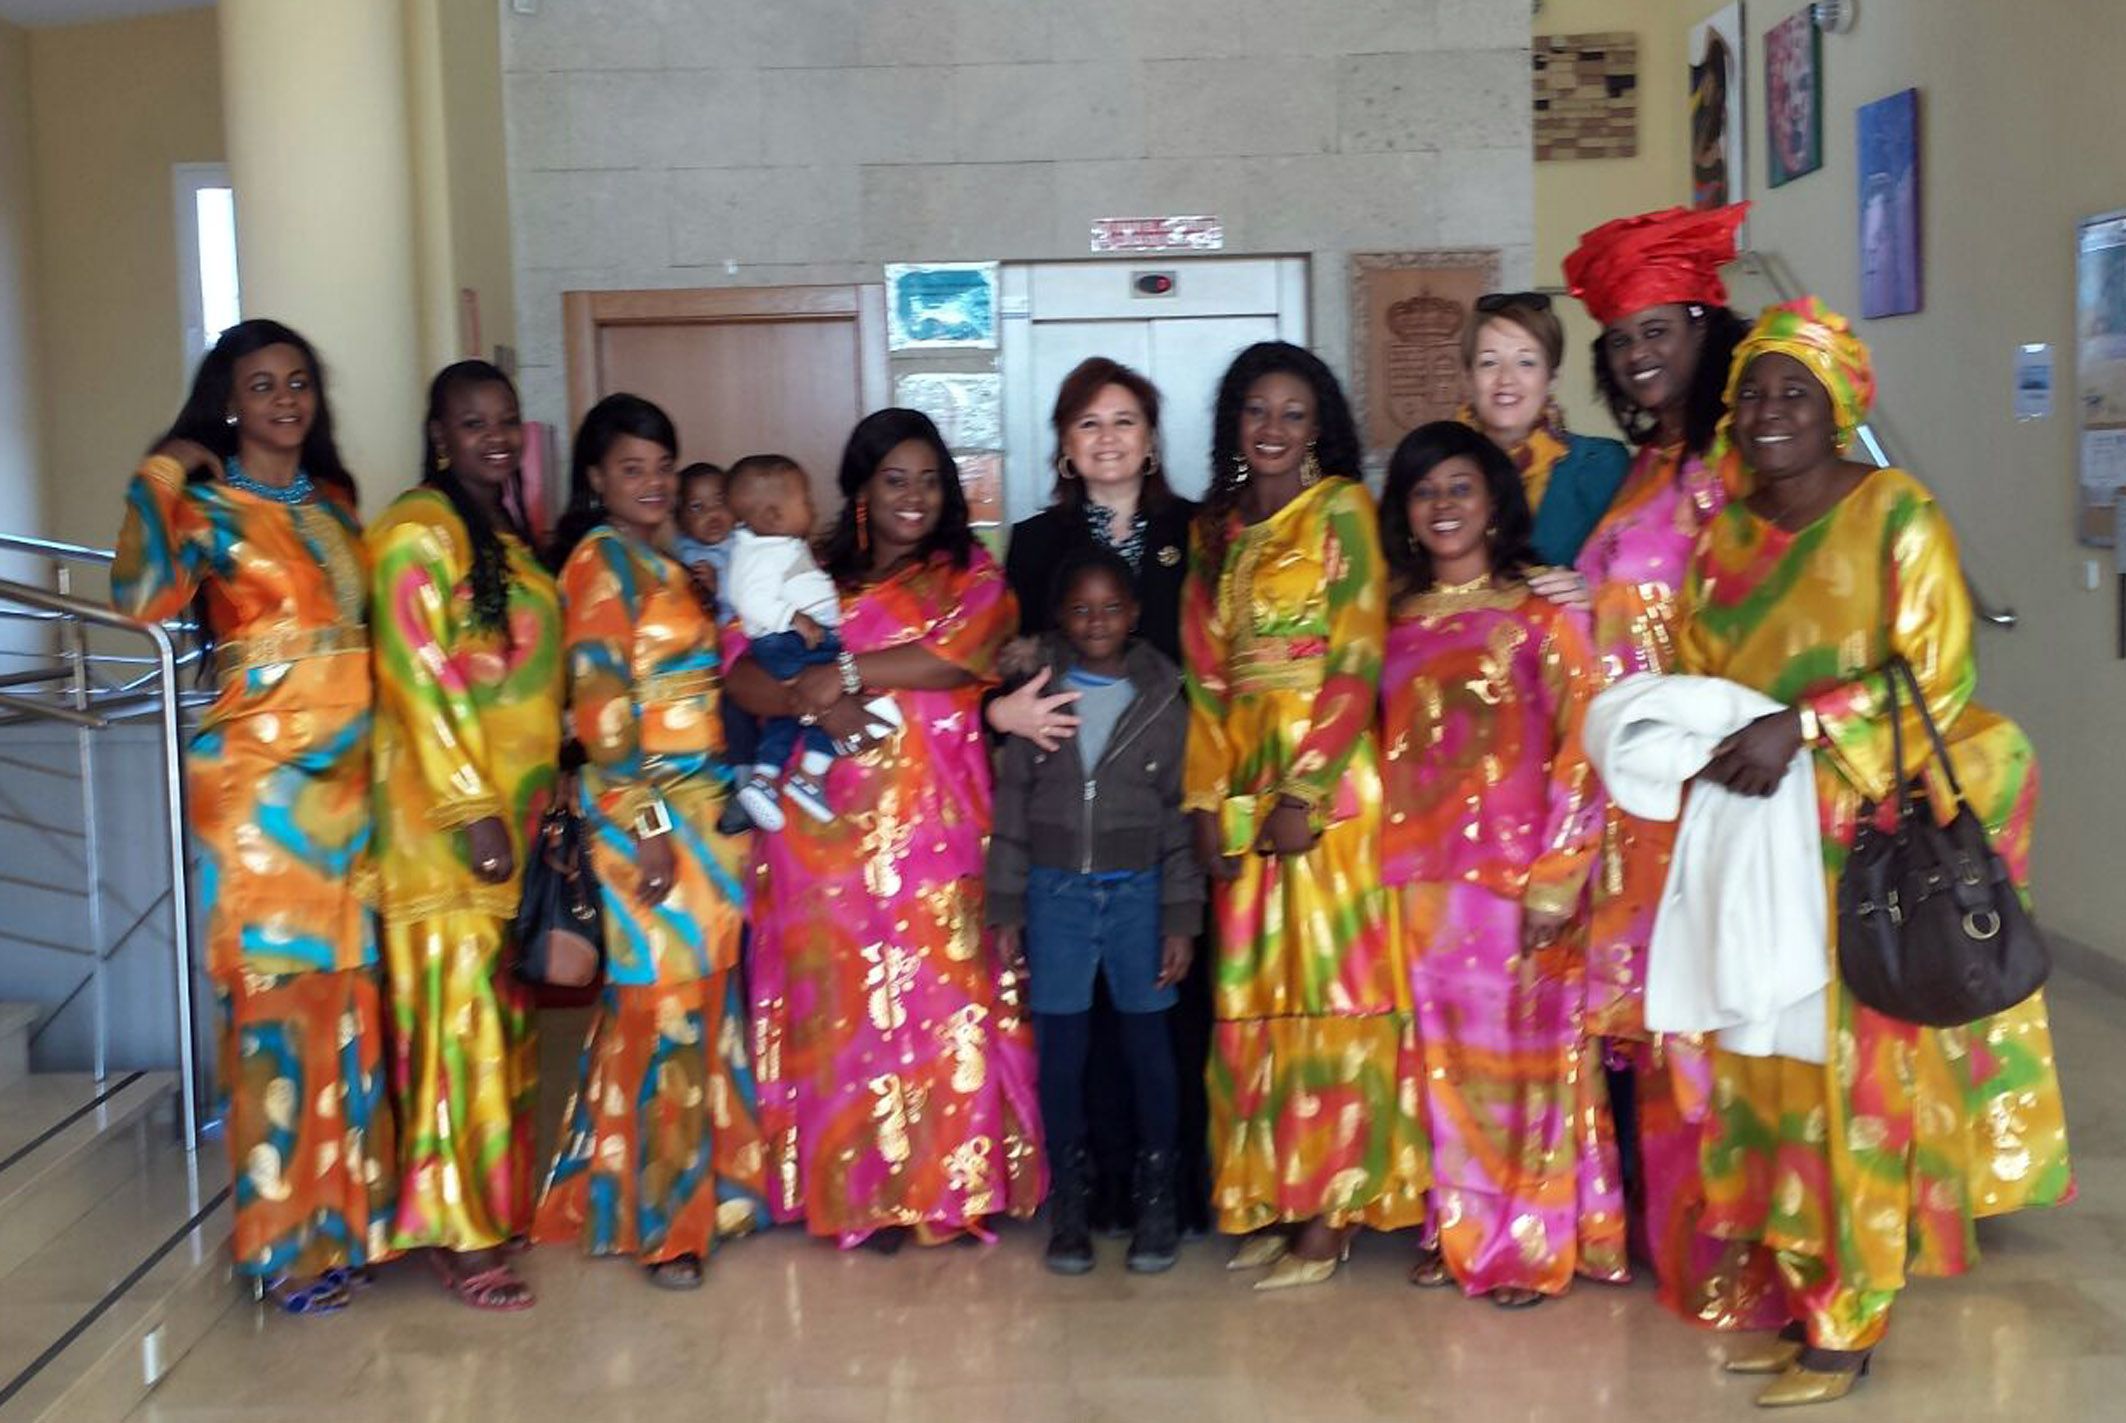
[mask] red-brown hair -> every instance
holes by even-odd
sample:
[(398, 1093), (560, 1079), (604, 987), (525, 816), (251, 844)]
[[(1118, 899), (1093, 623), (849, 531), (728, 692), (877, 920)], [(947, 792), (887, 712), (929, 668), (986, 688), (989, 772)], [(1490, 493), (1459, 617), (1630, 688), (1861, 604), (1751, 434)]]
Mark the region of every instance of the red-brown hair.
[(1084, 481), (1061, 476), (1064, 433), (1093, 403), (1107, 386), (1118, 386), (1129, 392), (1141, 407), (1150, 437), (1151, 462), (1140, 498), (1140, 507), (1147, 515), (1158, 511), (1175, 498), (1165, 476), (1159, 438), (1160, 397), (1156, 386), (1137, 371), (1109, 358), (1096, 356), (1084, 360), (1061, 380), (1051, 416), (1057, 443), (1052, 462), (1059, 470), (1052, 491), (1052, 504), (1074, 510), (1084, 504)]

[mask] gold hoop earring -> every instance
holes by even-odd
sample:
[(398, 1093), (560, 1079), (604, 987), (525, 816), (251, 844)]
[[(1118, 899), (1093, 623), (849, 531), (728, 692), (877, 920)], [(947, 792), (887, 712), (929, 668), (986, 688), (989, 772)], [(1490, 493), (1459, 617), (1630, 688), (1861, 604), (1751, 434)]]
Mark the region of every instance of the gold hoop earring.
[(1157, 456), (1148, 456), (1140, 477), (1145, 479), (1149, 479), (1159, 474), (1161, 470), (1161, 466)]
[(447, 457), (442, 451), (438, 450), (434, 456), (434, 471), (439, 474), (447, 471), (450, 467), (450, 463)]
[(1308, 489), (1318, 482), (1322, 476), (1322, 470), (1318, 460), (1314, 442), (1310, 441), (1307, 447), (1306, 454), (1299, 473), (1300, 486)]
[(1059, 453), (1053, 462), (1057, 478), (1061, 481), (1067, 481), (1079, 477), (1070, 463), (1068, 457)]

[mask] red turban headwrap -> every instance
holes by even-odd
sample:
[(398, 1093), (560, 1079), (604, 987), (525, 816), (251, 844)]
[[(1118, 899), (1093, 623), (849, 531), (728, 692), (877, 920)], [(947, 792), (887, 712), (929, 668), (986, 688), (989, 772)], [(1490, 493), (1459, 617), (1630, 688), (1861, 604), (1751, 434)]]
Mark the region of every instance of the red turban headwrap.
[(1748, 213), (1748, 202), (1707, 210), (1676, 208), (1610, 221), (1584, 234), (1562, 266), (1569, 290), (1604, 327), (1649, 307), (1671, 304), (1726, 305), (1727, 293), (1718, 271), (1737, 256), (1735, 232)]

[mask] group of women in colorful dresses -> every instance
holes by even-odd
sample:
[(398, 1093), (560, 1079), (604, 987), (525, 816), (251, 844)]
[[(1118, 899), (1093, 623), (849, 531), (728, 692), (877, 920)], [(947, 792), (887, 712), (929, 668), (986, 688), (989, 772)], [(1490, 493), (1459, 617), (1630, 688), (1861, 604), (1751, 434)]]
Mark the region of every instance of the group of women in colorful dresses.
[[(1599, 322), (1596, 381), (1631, 446), (1568, 432), (1549, 394), (1565, 352), (1548, 296), (1507, 292), (1480, 300), (1463, 339), (1471, 404), (1401, 442), (1375, 509), (1350, 408), (1325, 363), (1283, 342), (1242, 351), (1220, 386), (1203, 504), (1168, 488), (1150, 383), (1110, 361), (1087, 362), (1057, 400), (1057, 505), (1016, 529), (1007, 569), (976, 541), (951, 453), (923, 415), (884, 409), (851, 433), (836, 482), (844, 501), (818, 557), (841, 593), (843, 658), (778, 682), (670, 552), (679, 440), (664, 412), (632, 395), (601, 400), (575, 436), (569, 509), (540, 560), (516, 489), (523, 437), (514, 391), (495, 367), (460, 362), (433, 383), (420, 481), (362, 535), (314, 352), (288, 328), (253, 320), (225, 334), (130, 491), (114, 592), (145, 618), (198, 610), (221, 686), (190, 750), (189, 807), (204, 860), (211, 974), (223, 999), (238, 1265), (291, 1312), (338, 1309), (379, 1260), (424, 1249), (451, 1290), (484, 1309), (531, 1304), (511, 1252), (531, 1240), (636, 1258), (660, 1286), (694, 1287), (717, 1240), (786, 1220), (846, 1246), (987, 1236), (994, 1217), (1031, 1215), (1048, 1186), (1022, 969), (990, 952), (983, 908), (993, 737), (1025, 737), (1048, 751), (1073, 734), (1070, 697), (1038, 679), (1000, 696), (997, 664), (1071, 549), (1111, 549), (1131, 572), (1143, 639), (1178, 657), (1189, 717), (1180, 807), (1210, 887), (1211, 923), (1173, 1020), (1184, 1141), (1153, 1153), (1188, 1218), (1241, 1238), (1230, 1265), (1280, 1289), (1332, 1278), (1359, 1228), (1413, 1232), (1412, 1280), (1519, 1308), (1647, 1262), (1667, 1307), (1710, 1328), (1778, 1332), (1727, 1367), (1771, 1376), (1766, 1405), (1841, 1397), (1865, 1369), (1907, 1276), (1967, 1269), (1975, 1218), (2068, 1199), (2073, 1188), (2042, 996), (1965, 1029), (1917, 1028), (1828, 991), (1829, 1062), (1803, 1063), (1648, 1030), (1644, 985), (1675, 830), (1611, 805), (1582, 742), (1589, 703), (1632, 675), (1686, 672), (1738, 681), (1782, 706), (1724, 743), (1704, 778), (1761, 795), (1808, 749), (1831, 887), (1861, 818), (1910, 777), (1943, 784), (1914, 722), (1896, 765), (1884, 680), (1893, 657), (1911, 665), (1965, 788), (2017, 878), (2026, 871), (2037, 769), (2020, 731), (1974, 702), (1971, 610), (1946, 518), (1911, 476), (1844, 458), (1874, 392), (1868, 353), (1839, 316), (1806, 299), (1743, 321), (1720, 285), (1740, 210), (1653, 213), (1595, 228), (1566, 262), (1567, 283)], [(533, 1190), (531, 1014), (507, 942), (534, 826), (556, 794), (585, 816), (605, 913), (607, 968), (555, 1160)], [(825, 780), (835, 815), (752, 836), (722, 833), (724, 698), (757, 715), (801, 717), (844, 745)], [(902, 712), (888, 731), (864, 707), (884, 693)]]

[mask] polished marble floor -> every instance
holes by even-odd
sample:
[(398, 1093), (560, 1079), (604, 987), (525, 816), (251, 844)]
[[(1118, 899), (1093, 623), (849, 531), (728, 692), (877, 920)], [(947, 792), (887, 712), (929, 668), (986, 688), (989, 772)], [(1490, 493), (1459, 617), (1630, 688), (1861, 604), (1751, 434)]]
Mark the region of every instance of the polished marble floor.
[[(1193, 1246), (1171, 1275), (1141, 1280), (1122, 1271), (1119, 1244), (1105, 1244), (1100, 1269), (1073, 1281), (1043, 1272), (1037, 1227), (1014, 1226), (994, 1246), (846, 1255), (785, 1229), (719, 1253), (700, 1294), (659, 1294), (631, 1266), (542, 1249), (524, 1267), (542, 1302), (524, 1316), (481, 1316), (447, 1299), (418, 1265), (397, 1265), (345, 1315), (315, 1321), (267, 1316), (246, 1304), (231, 1311), (137, 1413), (140, 1423), (300, 1419), (313, 1423), (482, 1421), (628, 1423), (632, 1420), (865, 1420), (1129, 1420), (1133, 1423), (1404, 1420), (1458, 1416), (1487, 1420), (1711, 1420), (1751, 1418), (1755, 1381), (1723, 1376), (1717, 1362), (1733, 1341), (1688, 1328), (1660, 1312), (1648, 1287), (1581, 1286), (1568, 1298), (1517, 1314), (1403, 1283), (1407, 1247), (1395, 1238), (1366, 1238), (1343, 1274), (1324, 1287), (1258, 1297), (1222, 1269), (1222, 1244)], [(1921, 1281), (1908, 1292), (1872, 1373), (1850, 1399), (1807, 1415), (1892, 1420), (2120, 1420), (2126, 1408), (2126, 999), (2063, 975), (2050, 994), (2082, 1192), (2075, 1205), (1982, 1226), (1983, 1267), (1958, 1281)]]

